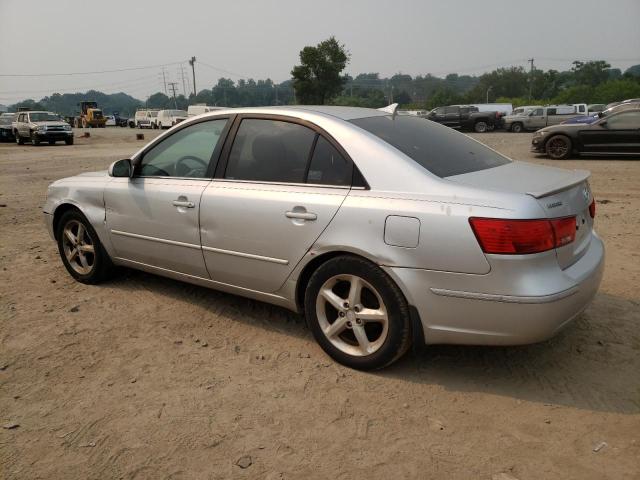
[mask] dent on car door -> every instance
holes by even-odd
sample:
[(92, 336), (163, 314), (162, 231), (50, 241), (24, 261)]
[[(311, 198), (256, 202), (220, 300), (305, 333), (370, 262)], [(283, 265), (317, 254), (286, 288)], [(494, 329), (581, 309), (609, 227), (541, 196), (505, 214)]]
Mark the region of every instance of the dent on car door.
[(226, 167), (205, 190), (201, 204), (201, 233), (204, 257), (212, 280), (263, 292), (273, 292), (279, 289), (296, 265), (331, 221), (348, 193), (351, 185), (353, 165), (331, 142), (309, 127), (286, 121), (264, 118), (243, 118), (239, 124), (233, 143), (228, 149)]
[(112, 243), (118, 258), (200, 277), (209, 278), (202, 256), (199, 227), (199, 206), (202, 193), (210, 181), (213, 167), (211, 163), (217, 159), (226, 129), (227, 117), (196, 123), (181, 129), (165, 138), (145, 152), (136, 167), (136, 175), (132, 178), (114, 178), (109, 182), (105, 191), (106, 219)]

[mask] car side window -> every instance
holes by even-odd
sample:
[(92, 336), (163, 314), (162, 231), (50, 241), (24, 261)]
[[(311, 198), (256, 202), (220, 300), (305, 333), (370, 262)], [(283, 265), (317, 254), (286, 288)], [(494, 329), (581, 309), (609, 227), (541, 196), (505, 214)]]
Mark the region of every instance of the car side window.
[(445, 112), (445, 107), (439, 107), (435, 109), (434, 114), (439, 115), (443, 115)]
[(352, 165), (338, 151), (330, 142), (323, 137), (319, 135), (311, 160), (307, 177), (307, 183), (342, 186), (347, 186), (351, 185), (352, 175)]
[(459, 111), (459, 107), (445, 107), (445, 114), (457, 114)]
[(549, 116), (554, 115), (556, 115), (557, 110), (554, 108), (549, 108), (547, 111), (547, 115)]
[(225, 174), (226, 179), (294, 183), (303, 183), (305, 179), (306, 168), (314, 139), (316, 134), (313, 130), (299, 124), (277, 120), (263, 119), (242, 119), (230, 152)]
[(542, 116), (543, 114), (543, 109), (534, 109), (532, 113), (533, 116)]
[(607, 127), (611, 129), (640, 129), (640, 112), (636, 111), (632, 112), (627, 112), (621, 113), (617, 115), (609, 117), (607, 121)]
[(140, 164), (139, 175), (143, 177), (150, 176), (200, 178), (206, 178), (210, 161), (216, 146), (221, 138), (227, 119), (218, 119), (197, 123), (186, 127), (171, 135), (153, 147), (145, 153)]

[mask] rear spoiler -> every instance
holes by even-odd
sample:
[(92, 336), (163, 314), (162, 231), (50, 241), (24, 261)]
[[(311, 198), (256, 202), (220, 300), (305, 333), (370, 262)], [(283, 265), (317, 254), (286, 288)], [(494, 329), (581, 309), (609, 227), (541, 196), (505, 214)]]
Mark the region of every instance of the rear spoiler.
[(547, 187), (538, 191), (528, 191), (527, 194), (537, 199), (548, 196), (567, 189), (586, 181), (591, 175), (589, 171), (585, 170), (572, 170), (572, 175), (568, 178), (566, 177), (556, 183), (552, 183)]

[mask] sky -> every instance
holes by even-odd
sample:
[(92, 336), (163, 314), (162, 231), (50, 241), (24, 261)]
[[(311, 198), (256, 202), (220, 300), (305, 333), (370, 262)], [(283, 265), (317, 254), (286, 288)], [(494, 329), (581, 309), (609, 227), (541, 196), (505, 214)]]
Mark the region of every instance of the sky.
[[(197, 90), (213, 87), (219, 77), (287, 80), (303, 46), (316, 44), (333, 35), (348, 48), (352, 58), (346, 70), (350, 74), (378, 72), (384, 77), (397, 73), (445, 75), (449, 73), (478, 74), (503, 66), (518, 65), (528, 68), (527, 59), (534, 58), (536, 68), (566, 70), (573, 60), (605, 60), (622, 70), (640, 62), (640, 0), (495, 0), (393, 0), (318, 0), (239, 0), (227, 1), (209, 0), (108, 0), (0, 0), (0, 104), (10, 104), (26, 98), (39, 99), (54, 92), (66, 93), (94, 89), (110, 93), (122, 91), (140, 99), (164, 89), (162, 70), (167, 82), (176, 82), (179, 94), (183, 92), (183, 77), (188, 92), (192, 88), (189, 58), (195, 56)], [(86, 73), (136, 68), (140, 69), (105, 73)]]

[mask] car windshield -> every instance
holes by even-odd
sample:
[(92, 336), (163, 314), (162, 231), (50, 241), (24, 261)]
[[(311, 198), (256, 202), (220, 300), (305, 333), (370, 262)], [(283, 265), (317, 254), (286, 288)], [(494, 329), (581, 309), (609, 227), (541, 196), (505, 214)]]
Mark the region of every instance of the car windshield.
[(399, 150), (432, 173), (440, 177), (445, 177), (478, 171), (499, 166), (510, 163), (509, 159), (467, 136), (447, 127), (442, 126), (426, 119), (409, 116), (378, 116), (351, 120), (350, 122), (375, 135)]
[(52, 113), (46, 112), (36, 112), (29, 114), (30, 121), (34, 122), (53, 121), (61, 121), (62, 119), (57, 115)]
[(168, 112), (170, 116), (187, 116), (187, 112), (182, 110), (171, 110)]

